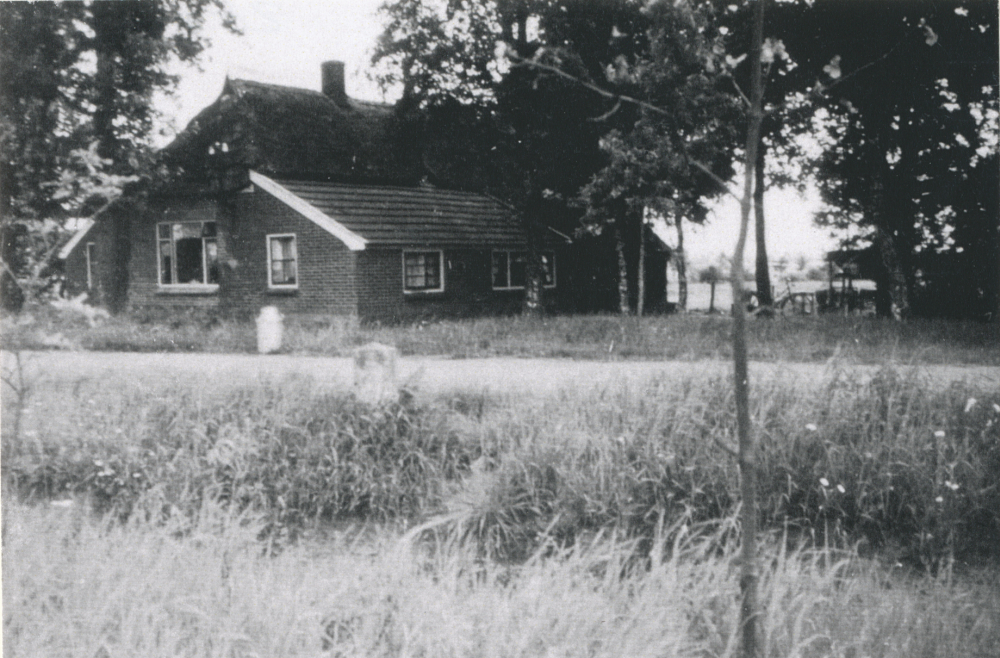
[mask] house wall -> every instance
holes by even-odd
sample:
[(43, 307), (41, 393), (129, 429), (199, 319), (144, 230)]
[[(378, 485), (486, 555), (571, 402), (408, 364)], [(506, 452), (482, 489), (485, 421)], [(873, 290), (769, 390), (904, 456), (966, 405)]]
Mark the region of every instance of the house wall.
[[(240, 193), (220, 205), (220, 221), (229, 258), (223, 261), (220, 295), (222, 309), (235, 314), (256, 314), (262, 306), (275, 305), (284, 313), (349, 315), (358, 313), (358, 297), (355, 285), (355, 255), (338, 239), (267, 193), (259, 191), (252, 193)], [(266, 235), (277, 233), (295, 233), (298, 262), (298, 288), (294, 290), (269, 290)]]
[(63, 287), (65, 292), (71, 296), (75, 296), (85, 292), (89, 294), (90, 301), (94, 303), (100, 303), (100, 277), (96, 276), (92, 287), (88, 289), (87, 272), (86, 245), (91, 242), (95, 243), (94, 254), (97, 263), (94, 268), (94, 274), (98, 274), (98, 268), (101, 261), (107, 259), (107, 237), (105, 227), (101, 224), (93, 225), (85, 236), (74, 248), (64, 261), (63, 269), (64, 281)]
[[(491, 282), (492, 249), (444, 248), (444, 292), (403, 292), (403, 249), (371, 248), (357, 253), (358, 299), (358, 311), (361, 319), (391, 322), (410, 321), (423, 318), (460, 317), (513, 314), (523, 308), (524, 290), (493, 290)], [(561, 280), (561, 263), (566, 257), (565, 252), (556, 252), (556, 288), (544, 290), (546, 305), (554, 310), (566, 310), (568, 285)], [(416, 250), (431, 250), (436, 248), (420, 246)]]
[[(219, 304), (219, 292), (179, 292), (162, 288), (159, 283), (157, 252), (157, 223), (167, 221), (218, 221), (218, 211), (213, 199), (180, 198), (152, 205), (148, 211), (133, 219), (131, 226), (131, 254), (129, 268), (130, 276), (128, 298), (128, 307), (218, 308)], [(226, 255), (223, 245), (219, 244), (219, 258), (224, 262)]]
[[(396, 322), (427, 318), (514, 314), (523, 307), (524, 290), (494, 291), (491, 284), (491, 248), (443, 248), (445, 265), (445, 290), (440, 293), (403, 293), (403, 249), (373, 247), (354, 253), (335, 237), (267, 193), (259, 190), (252, 193), (237, 193), (221, 201), (211, 198), (173, 198), (135, 211), (130, 218), (128, 307), (207, 308), (235, 315), (256, 315), (262, 306), (275, 305), (284, 313), (319, 315), (357, 315), (365, 320)], [(157, 222), (216, 220), (220, 266), (220, 281), (217, 291), (190, 292), (166, 289), (158, 284)], [(297, 239), (299, 287), (294, 290), (268, 290), (267, 234), (294, 233)], [(572, 310), (581, 292), (575, 289), (588, 283), (576, 274), (572, 254), (564, 248), (556, 248), (556, 288), (544, 290), (547, 308), (563, 312)], [(86, 242), (96, 242), (102, 269), (107, 265), (101, 255), (109, 252), (108, 222), (98, 222), (68, 257), (65, 263), (67, 286), (79, 291), (86, 288)]]
[[(128, 307), (208, 308), (238, 315), (255, 315), (262, 306), (275, 305), (284, 313), (349, 315), (357, 313), (357, 296), (354, 286), (354, 255), (337, 239), (268, 194), (257, 191), (233, 196), (220, 202), (210, 198), (194, 199), (176, 198), (153, 204), (147, 211), (131, 218)], [(164, 221), (195, 221), (217, 221), (217, 242), (220, 264), (220, 282), (216, 291), (173, 290), (159, 286), (156, 225)], [(296, 235), (299, 286), (293, 290), (272, 290), (268, 288), (266, 235), (275, 233), (292, 233)], [(67, 279), (75, 287), (86, 286), (85, 246), (103, 225), (97, 224), (66, 260)]]

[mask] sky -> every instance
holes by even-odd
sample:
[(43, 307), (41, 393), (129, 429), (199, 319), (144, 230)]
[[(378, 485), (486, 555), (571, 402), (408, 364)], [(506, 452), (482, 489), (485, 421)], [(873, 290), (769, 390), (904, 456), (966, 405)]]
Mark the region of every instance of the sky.
[[(168, 119), (156, 141), (162, 146), (200, 111), (218, 98), (226, 76), (318, 90), (320, 86), (320, 64), (327, 60), (345, 61), (347, 94), (356, 99), (386, 101), (377, 85), (368, 78), (370, 57), (382, 28), (377, 10), (384, 0), (227, 0), (227, 4), (244, 35), (235, 36), (214, 25), (207, 31), (213, 43), (203, 57), (199, 68), (177, 67), (180, 82), (174, 98), (158, 98), (158, 105)], [(837, 247), (837, 240), (812, 224), (812, 215), (819, 206), (818, 194), (812, 189), (804, 197), (791, 190), (772, 190), (766, 194), (767, 246), (772, 263), (783, 256), (794, 262), (804, 255), (812, 267), (821, 263), (823, 253)], [(731, 255), (737, 239), (739, 220), (739, 204), (730, 197), (717, 202), (705, 227), (690, 226), (685, 235), (685, 246), (691, 266), (700, 268), (717, 262), (720, 254)], [(753, 263), (754, 243), (752, 229), (747, 247), (747, 262)], [(674, 243), (674, 231), (663, 231), (666, 241)]]

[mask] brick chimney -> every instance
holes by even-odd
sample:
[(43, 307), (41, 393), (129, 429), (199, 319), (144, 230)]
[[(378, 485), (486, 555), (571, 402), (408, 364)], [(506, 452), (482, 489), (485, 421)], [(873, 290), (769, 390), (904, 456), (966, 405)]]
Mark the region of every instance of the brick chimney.
[(339, 61), (328, 61), (321, 64), (322, 84), (322, 93), (330, 98), (338, 105), (342, 107), (348, 107), (348, 99), (345, 88), (345, 66), (343, 62)]

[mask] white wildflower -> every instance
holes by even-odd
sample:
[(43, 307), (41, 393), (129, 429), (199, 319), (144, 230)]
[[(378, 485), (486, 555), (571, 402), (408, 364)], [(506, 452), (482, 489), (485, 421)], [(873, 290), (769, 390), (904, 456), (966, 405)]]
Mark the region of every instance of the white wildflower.
[(819, 483), (824, 487), (829, 487), (829, 481), (825, 478), (820, 478)]
[(818, 429), (817, 425), (812, 423), (808, 423), (805, 427), (808, 431), (814, 432)]
[(842, 494), (846, 493), (846, 489), (845, 488), (842, 484), (838, 484), (836, 488)]
[(938, 503), (942, 503), (943, 501), (943, 497), (941, 496), (937, 496), (934, 500)]
[(967, 401), (964, 408), (964, 413), (968, 413), (977, 403), (976, 398), (970, 397)]
[(941, 430), (938, 430), (934, 432), (934, 437), (937, 438), (944, 438), (945, 436), (945, 431)]

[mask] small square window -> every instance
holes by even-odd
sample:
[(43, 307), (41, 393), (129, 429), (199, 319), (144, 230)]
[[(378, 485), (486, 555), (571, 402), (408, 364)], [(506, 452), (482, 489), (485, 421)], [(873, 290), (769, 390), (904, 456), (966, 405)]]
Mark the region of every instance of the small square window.
[[(499, 290), (508, 290), (523, 289), (527, 283), (528, 260), (528, 253), (523, 251), (494, 251), (492, 255), (492, 288)], [(541, 252), (539, 258), (542, 272), (542, 282), (545, 287), (554, 287), (556, 279), (555, 274), (555, 255), (551, 252)]]
[(283, 235), (268, 235), (268, 256), (269, 262), (268, 279), (269, 288), (294, 288), (298, 287), (297, 268), (297, 249), (296, 238), (294, 234), (287, 234)]
[(444, 288), (444, 280), (442, 268), (443, 262), (443, 256), (441, 251), (407, 251), (403, 253), (404, 267), (404, 292), (441, 292)]

